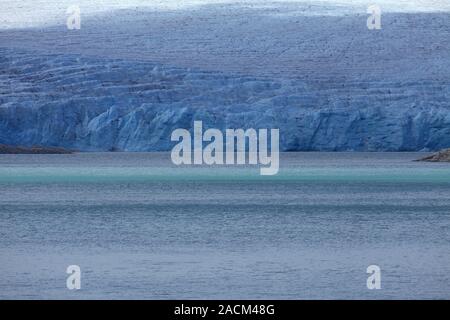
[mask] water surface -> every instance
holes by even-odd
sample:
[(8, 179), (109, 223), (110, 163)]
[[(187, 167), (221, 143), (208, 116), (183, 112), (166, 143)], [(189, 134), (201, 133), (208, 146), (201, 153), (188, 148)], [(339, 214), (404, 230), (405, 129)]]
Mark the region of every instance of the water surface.
[[(223, 167), (173, 166), (168, 153), (85, 153), (70, 155), (0, 155), (0, 298), (75, 298), (220, 299), (267, 299), (450, 298), (450, 164), (411, 161), (423, 155), (415, 153), (295, 153), (282, 155), (280, 173), (276, 176), (260, 176), (258, 167)], [(66, 289), (66, 267), (74, 263), (82, 268), (82, 289), (76, 292)], [(366, 268), (372, 264), (380, 265), (382, 272), (382, 290), (368, 290)]]

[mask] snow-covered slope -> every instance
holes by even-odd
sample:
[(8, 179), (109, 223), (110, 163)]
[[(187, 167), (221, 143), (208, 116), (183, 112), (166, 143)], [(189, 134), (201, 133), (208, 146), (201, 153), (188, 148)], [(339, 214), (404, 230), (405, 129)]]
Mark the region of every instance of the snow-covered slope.
[[(8, 28), (41, 27), (57, 24), (64, 24), (66, 16), (66, 11), (69, 6), (78, 5), (81, 9), (83, 16), (93, 16), (103, 13), (107, 13), (115, 10), (132, 9), (136, 11), (149, 10), (160, 12), (203, 9), (209, 6), (216, 8), (243, 7), (268, 10), (269, 9), (281, 12), (289, 8), (289, 14), (314, 15), (321, 15), (325, 14), (338, 15), (359, 12), (365, 13), (367, 7), (374, 4), (381, 6), (384, 12), (408, 12), (412, 13), (425, 12), (450, 12), (450, 4), (449, 0), (94, 0), (2, 0), (0, 14), (0, 29)], [(226, 11), (223, 18), (229, 18)]]
[(208, 126), (220, 128), (280, 128), (282, 150), (433, 150), (450, 146), (450, 16), (447, 3), (416, 1), (417, 6), (405, 5), (403, 13), (399, 2), (384, 0), (388, 12), (382, 18), (382, 30), (372, 31), (366, 28), (365, 1), (259, 1), (245, 2), (217, 1), (212, 4), (190, 2), (191, 6), (173, 7), (154, 7), (108, 11), (82, 20), (82, 30), (65, 30), (65, 15), (60, 24), (38, 28), (22, 29), (10, 28), (21, 19), (9, 18), (9, 27), (0, 31), (0, 143), (11, 144), (60, 146), (85, 150), (128, 150), (132, 151), (167, 150), (171, 147), (170, 134), (174, 128), (190, 128), (194, 120), (203, 120)]

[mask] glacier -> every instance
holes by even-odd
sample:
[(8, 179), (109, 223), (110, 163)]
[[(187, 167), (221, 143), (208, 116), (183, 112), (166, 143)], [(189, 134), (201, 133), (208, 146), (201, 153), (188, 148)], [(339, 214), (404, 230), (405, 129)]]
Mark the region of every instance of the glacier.
[(121, 9), (100, 14), (84, 19), (79, 32), (66, 30), (64, 23), (40, 27), (0, 28), (0, 144), (57, 146), (83, 151), (166, 151), (172, 149), (171, 132), (178, 128), (190, 129), (195, 121), (203, 121), (205, 128), (279, 128), (281, 151), (429, 151), (450, 147), (450, 13), (446, 12), (390, 12), (383, 15), (383, 30), (367, 31), (365, 7), (332, 6), (331, 1), (312, 4), (304, 1), (271, 2), (260, 0), (245, 5), (237, 2), (202, 5), (195, 7), (158, 10), (139, 10)]

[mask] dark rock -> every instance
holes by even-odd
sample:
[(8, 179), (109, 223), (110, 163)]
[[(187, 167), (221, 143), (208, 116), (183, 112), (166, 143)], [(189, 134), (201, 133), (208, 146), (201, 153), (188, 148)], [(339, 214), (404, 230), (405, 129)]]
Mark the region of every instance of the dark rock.
[(0, 144), (0, 154), (69, 154), (74, 153), (71, 151), (63, 148), (53, 147), (34, 146), (30, 147), (18, 146), (13, 146)]
[(450, 162), (450, 147), (449, 149), (445, 149), (433, 154), (420, 159), (417, 160), (419, 161), (438, 162)]

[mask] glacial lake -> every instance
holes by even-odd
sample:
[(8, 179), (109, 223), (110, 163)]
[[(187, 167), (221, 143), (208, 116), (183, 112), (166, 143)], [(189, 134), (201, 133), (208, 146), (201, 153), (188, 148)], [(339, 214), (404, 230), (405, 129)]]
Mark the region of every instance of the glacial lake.
[[(450, 163), (425, 163), (412, 160), (422, 157), (422, 153), (289, 153), (281, 155), (279, 175), (261, 177), (258, 166), (174, 166), (168, 153), (81, 153), (71, 155), (0, 155), (0, 298), (49, 299), (308, 299), (384, 299), (450, 298)], [(66, 286), (68, 265), (78, 265), (81, 269), (81, 290), (68, 290)], [(381, 269), (381, 290), (369, 290), (366, 285), (368, 265), (378, 265)]]

